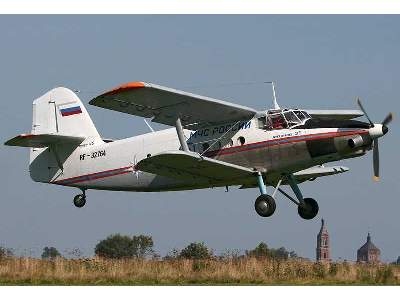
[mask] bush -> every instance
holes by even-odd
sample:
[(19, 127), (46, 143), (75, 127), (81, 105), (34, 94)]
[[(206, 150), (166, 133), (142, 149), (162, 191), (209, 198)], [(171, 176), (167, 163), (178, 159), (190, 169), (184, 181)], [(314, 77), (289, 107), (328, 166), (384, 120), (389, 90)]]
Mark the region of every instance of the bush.
[(147, 236), (141, 235), (132, 237), (115, 234), (116, 235), (111, 235), (106, 238), (98, 243), (95, 248), (95, 254), (101, 257), (108, 258), (145, 258), (146, 256), (154, 253), (153, 248), (152, 250), (154, 244), (151, 236)]
[(61, 255), (58, 250), (54, 247), (46, 247), (43, 249), (42, 256), (41, 254), (42, 259), (55, 259), (56, 257), (60, 257)]
[(208, 249), (204, 243), (204, 242), (198, 243), (200, 242), (194, 242), (189, 244), (186, 248), (182, 249), (179, 256), (182, 258), (189, 259), (206, 259), (211, 257), (212, 255), (212, 251)]
[(281, 259), (288, 259), (289, 257), (293, 258), (297, 258), (298, 257), (296, 253), (297, 252), (291, 251), (292, 252), (287, 251), (284, 247), (281, 247), (277, 249), (272, 248), (268, 248), (267, 244), (263, 242), (261, 242), (255, 249), (246, 251), (246, 255), (259, 258), (263, 257), (267, 257)]

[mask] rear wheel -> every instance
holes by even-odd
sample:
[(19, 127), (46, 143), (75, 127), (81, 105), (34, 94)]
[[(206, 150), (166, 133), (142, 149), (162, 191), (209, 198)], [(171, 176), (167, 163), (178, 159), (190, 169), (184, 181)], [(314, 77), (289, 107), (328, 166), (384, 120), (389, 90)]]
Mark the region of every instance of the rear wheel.
[(262, 217), (268, 217), (272, 215), (275, 211), (276, 207), (275, 201), (273, 197), (269, 195), (265, 194), (263, 194), (258, 197), (255, 202), (255, 209), (258, 215)]
[(304, 198), (304, 204), (298, 206), (298, 214), (299, 214), (301, 218), (308, 220), (312, 219), (318, 214), (319, 208), (318, 203), (312, 198)]

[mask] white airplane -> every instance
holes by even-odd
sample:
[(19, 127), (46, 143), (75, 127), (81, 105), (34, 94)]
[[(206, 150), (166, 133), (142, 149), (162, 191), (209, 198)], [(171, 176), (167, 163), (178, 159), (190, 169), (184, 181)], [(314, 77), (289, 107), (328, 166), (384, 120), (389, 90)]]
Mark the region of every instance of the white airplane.
[[(236, 186), (243, 188), (259, 188), (260, 195), (255, 202), (255, 210), (261, 217), (269, 217), (274, 213), (276, 206), (274, 198), (277, 190), (297, 205), (299, 215), (305, 219), (312, 219), (318, 214), (318, 204), (313, 198), (304, 198), (298, 186), (302, 182), (324, 176), (347, 172), (348, 168), (339, 166), (327, 167), (324, 163), (360, 156), (373, 149), (374, 176), (379, 177), (378, 139), (388, 132), (387, 124), (392, 120), (392, 114), (388, 115), (381, 124), (373, 124), (358, 99), (360, 110), (322, 110), (280, 109), (274, 96), (274, 109), (259, 111), (244, 106), (143, 82), (131, 82), (104, 93), (90, 101), (91, 105), (147, 118), (155, 122), (176, 127), (115, 141), (103, 139), (99, 134), (83, 104), (73, 91), (62, 87), (51, 90), (33, 102), (33, 121), (31, 133), (19, 135), (7, 141), (4, 145), (30, 147), (29, 171), (33, 181), (79, 188), (83, 192), (74, 198), (74, 206), (83, 207), (86, 202), (85, 190), (92, 189), (105, 190), (154, 192)], [(281, 185), (289, 185), (295, 194), (294, 198), (282, 189)], [(370, 123), (351, 120), (364, 114)], [(266, 193), (266, 184), (275, 187), (271, 196)]]

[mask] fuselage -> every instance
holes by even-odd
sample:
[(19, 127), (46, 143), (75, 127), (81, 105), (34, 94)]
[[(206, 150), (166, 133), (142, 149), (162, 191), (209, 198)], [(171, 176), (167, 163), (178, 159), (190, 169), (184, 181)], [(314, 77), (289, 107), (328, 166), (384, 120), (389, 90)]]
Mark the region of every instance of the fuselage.
[[(257, 170), (266, 174), (266, 183), (270, 184), (283, 174), (291, 173), (324, 163), (364, 155), (371, 145), (368, 126), (361, 122), (349, 124), (349, 121), (335, 122), (338, 127), (322, 128), (312, 125), (303, 124), (297, 127), (280, 129), (267, 129), (260, 125), (260, 119), (256, 117), (252, 119), (207, 127), (196, 131), (184, 130), (190, 150), (200, 153), (205, 156)], [(50, 167), (46, 176), (36, 177), (34, 167), (30, 166), (31, 176), (35, 181), (45, 182), (84, 189), (118, 190), (125, 191), (161, 191), (206, 188), (211, 187), (196, 184), (193, 180), (178, 180), (143, 172), (136, 170), (135, 165), (141, 160), (161, 152), (180, 149), (180, 145), (175, 128), (168, 129), (106, 143), (93, 144), (89, 138), (67, 156), (63, 165), (63, 170), (59, 169), (55, 160), (51, 153), (47, 153)], [(362, 147), (350, 148), (348, 140), (359, 138), (363, 140)], [(341, 123), (348, 127), (340, 127)]]

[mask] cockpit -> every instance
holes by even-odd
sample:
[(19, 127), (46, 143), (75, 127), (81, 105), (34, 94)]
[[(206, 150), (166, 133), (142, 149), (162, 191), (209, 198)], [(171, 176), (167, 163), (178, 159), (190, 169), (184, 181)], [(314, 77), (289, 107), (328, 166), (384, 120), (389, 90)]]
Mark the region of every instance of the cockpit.
[(304, 124), (308, 120), (312, 118), (306, 111), (297, 109), (279, 109), (277, 110), (268, 110), (265, 115), (258, 118), (258, 127), (265, 130), (275, 130), (291, 128)]

